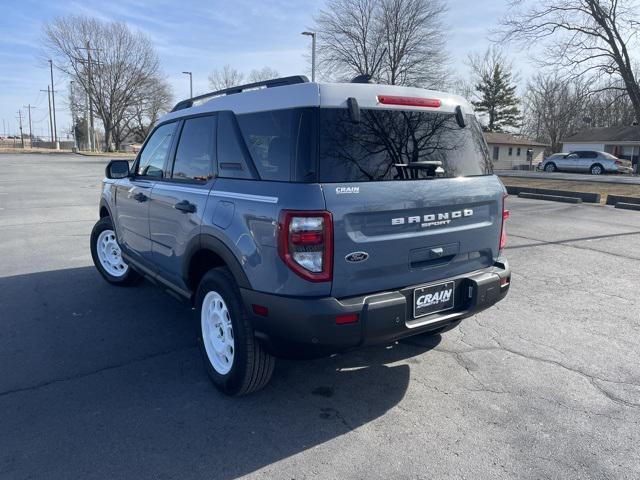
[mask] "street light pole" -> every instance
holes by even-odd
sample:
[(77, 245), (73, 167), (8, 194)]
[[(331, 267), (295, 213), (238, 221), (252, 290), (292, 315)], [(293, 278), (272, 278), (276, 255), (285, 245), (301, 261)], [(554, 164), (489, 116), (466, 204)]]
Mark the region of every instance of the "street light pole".
[(193, 97), (192, 78), (192, 72), (188, 71), (184, 71), (181, 73), (188, 75), (189, 75), (190, 91), (190, 99), (194, 98)]
[(312, 82), (315, 82), (316, 62), (316, 39), (317, 33), (315, 32), (306, 31), (301, 33), (303, 34), (301, 35), (310, 36), (311, 36), (312, 40)]

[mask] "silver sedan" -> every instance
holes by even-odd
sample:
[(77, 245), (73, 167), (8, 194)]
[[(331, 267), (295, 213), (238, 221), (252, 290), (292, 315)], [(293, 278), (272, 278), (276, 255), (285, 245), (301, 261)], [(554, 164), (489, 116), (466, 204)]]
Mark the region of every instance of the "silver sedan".
[(590, 151), (577, 151), (569, 153), (554, 154), (544, 160), (539, 166), (540, 169), (550, 173), (557, 171), (584, 173), (589, 173), (593, 175), (601, 175), (607, 173), (633, 173), (632, 165), (630, 161), (620, 159), (606, 152)]

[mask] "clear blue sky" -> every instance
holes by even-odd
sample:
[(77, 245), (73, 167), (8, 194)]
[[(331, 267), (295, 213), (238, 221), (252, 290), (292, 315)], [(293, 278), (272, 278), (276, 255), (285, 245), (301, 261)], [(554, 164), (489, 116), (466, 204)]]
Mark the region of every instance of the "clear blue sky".
[[(194, 71), (194, 93), (207, 92), (207, 75), (214, 69), (227, 63), (242, 71), (269, 65), (284, 75), (307, 73), (308, 66), (305, 56), (310, 42), (299, 33), (312, 24), (312, 15), (324, 6), (322, 1), (302, 0), (188, 0), (181, 2), (162, 0), (121, 0), (97, 1), (5, 0), (0, 17), (0, 121), (10, 125), (11, 133), (17, 132), (17, 110), (30, 103), (37, 107), (33, 112), (34, 133), (38, 135), (47, 136), (47, 94), (38, 91), (46, 88), (49, 81), (48, 66), (41, 47), (43, 23), (52, 17), (73, 14), (92, 16), (107, 20), (120, 20), (145, 33), (152, 39), (160, 56), (164, 73), (172, 86), (176, 100), (188, 97), (188, 79), (181, 71)], [(457, 0), (450, 2), (447, 17), (448, 47), (458, 71), (464, 71), (463, 63), (470, 51), (484, 51), (488, 44), (487, 33), (504, 11), (507, 0)], [(61, 92), (56, 100), (59, 136), (70, 127), (71, 121), (64, 95), (68, 81), (55, 72), (57, 89)], [(518, 68), (529, 69), (525, 54), (519, 52), (514, 59)]]

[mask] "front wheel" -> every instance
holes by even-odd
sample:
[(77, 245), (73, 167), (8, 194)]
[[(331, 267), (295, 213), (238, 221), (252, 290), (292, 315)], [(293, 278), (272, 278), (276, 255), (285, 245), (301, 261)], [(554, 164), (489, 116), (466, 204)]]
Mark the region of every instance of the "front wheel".
[(93, 262), (96, 267), (105, 280), (113, 285), (124, 286), (132, 285), (137, 283), (143, 278), (135, 271), (123, 260), (121, 250), (119, 246), (112, 222), (110, 217), (102, 217), (95, 225), (91, 234), (90, 245)]
[(201, 333), (199, 341), (201, 353), (209, 375), (216, 387), (224, 393), (233, 396), (245, 395), (261, 389), (270, 381), (276, 360), (264, 350), (256, 338), (244, 307), (235, 280), (227, 268), (216, 268), (205, 274), (198, 288), (196, 299), (196, 311)]

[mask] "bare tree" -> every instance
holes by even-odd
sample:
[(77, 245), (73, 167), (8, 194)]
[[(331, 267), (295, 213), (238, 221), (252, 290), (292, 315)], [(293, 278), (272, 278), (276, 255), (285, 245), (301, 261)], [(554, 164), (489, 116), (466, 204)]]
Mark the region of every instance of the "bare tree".
[(544, 64), (562, 69), (567, 77), (584, 79), (585, 83), (591, 85), (592, 91), (607, 90), (624, 91), (628, 95), (635, 112), (636, 118), (640, 119), (640, 86), (635, 72), (631, 45), (637, 42), (639, 9), (635, 0), (545, 0), (530, 4), (520, 0), (511, 0), (511, 13), (501, 20), (502, 28), (497, 34), (497, 41), (516, 40), (528, 45), (542, 42), (546, 47), (546, 59), (539, 60)]
[(330, 0), (315, 18), (315, 29), (318, 33), (318, 66), (323, 75), (338, 80), (345, 80), (357, 75), (369, 75), (377, 81), (390, 84), (436, 87), (443, 84), (448, 75), (448, 57), (445, 52), (445, 36), (443, 32), (442, 18), (446, 10), (445, 3), (440, 0)]
[(147, 87), (148, 94), (144, 101), (132, 105), (128, 111), (124, 120), (116, 129), (117, 137), (123, 140), (130, 137), (137, 142), (143, 142), (144, 140), (154, 127), (160, 116), (168, 112), (172, 106), (173, 97), (171, 88), (167, 82), (158, 78), (153, 78), (148, 82)]
[[(585, 101), (583, 117), (588, 125), (592, 127), (604, 127), (626, 125), (631, 125), (636, 118), (634, 109), (630, 99), (626, 92), (616, 89), (604, 90), (588, 96)], [(617, 87), (621, 86), (619, 81)]]
[(142, 104), (148, 101), (149, 94), (148, 87), (151, 80), (159, 78), (160, 72), (159, 59), (149, 39), (140, 33), (131, 31), (126, 24), (118, 22), (106, 22), (83, 16), (57, 17), (44, 26), (45, 48), (56, 58), (55, 64), (63, 72), (70, 76), (86, 92), (90, 92), (92, 107), (103, 124), (105, 135), (104, 141), (107, 149), (111, 149), (113, 144), (119, 149), (122, 138), (118, 136), (114, 137), (114, 131), (120, 130), (132, 105)]
[(266, 66), (260, 69), (255, 69), (251, 70), (251, 71), (247, 77), (248, 83), (254, 83), (274, 79), (279, 77), (278, 71), (270, 67)]
[(244, 77), (244, 74), (227, 64), (220, 69), (215, 69), (208, 77), (210, 87), (215, 91), (224, 89), (240, 85)]
[(318, 65), (320, 72), (325, 72), (334, 79), (345, 80), (356, 75), (369, 75), (374, 78), (381, 78), (385, 52), (383, 32), (380, 19), (381, 0), (329, 0), (325, 8), (316, 16), (314, 29), (318, 32)]
[(580, 82), (568, 82), (555, 75), (539, 74), (529, 81), (523, 98), (524, 110), (524, 118), (522, 128), (522, 132), (540, 141), (550, 144), (553, 151), (558, 153), (562, 148), (562, 140), (584, 126), (584, 104), (587, 98), (585, 86)]

